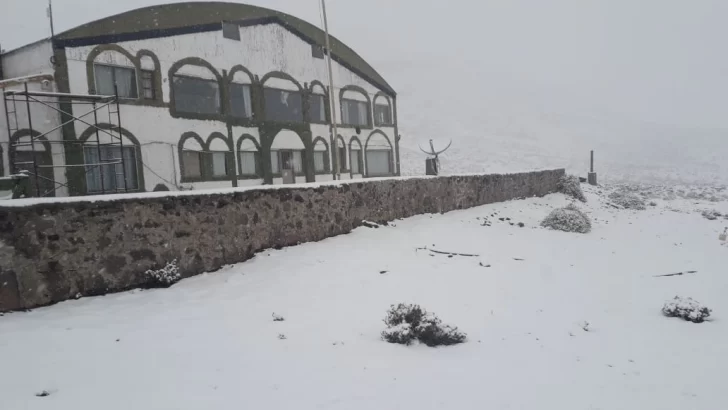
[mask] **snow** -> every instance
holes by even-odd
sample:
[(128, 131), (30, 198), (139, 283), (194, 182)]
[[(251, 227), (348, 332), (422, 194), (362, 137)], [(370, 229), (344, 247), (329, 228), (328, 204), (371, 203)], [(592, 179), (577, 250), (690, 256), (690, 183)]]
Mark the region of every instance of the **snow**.
[[(607, 206), (609, 189), (587, 187), (584, 208), (594, 223), (590, 234), (575, 234), (541, 228), (538, 223), (553, 209), (571, 202), (563, 194), (495, 204), (439, 215), (420, 215), (378, 229), (358, 228), (351, 234), (259, 254), (250, 261), (181, 281), (168, 289), (136, 291), (69, 301), (45, 308), (0, 316), (0, 409), (235, 409), (485, 409), (722, 409), (728, 397), (723, 384), (728, 363), (727, 249), (717, 238), (728, 222), (703, 218), (700, 211), (707, 207), (728, 213), (728, 202), (679, 197), (665, 200), (668, 191), (653, 189), (647, 196), (658, 204), (640, 212)], [(384, 316), (392, 304), (416, 302), (469, 335), (465, 344), (434, 348), (390, 344), (381, 340)], [(709, 321), (697, 324), (662, 316), (662, 304), (676, 295), (694, 298), (714, 310)], [(415, 250), (423, 247), (479, 256), (468, 257)], [(665, 277), (659, 275), (690, 270), (695, 274)], [(271, 311), (286, 318), (282, 323), (271, 320)], [(488, 216), (491, 226), (480, 224)]]

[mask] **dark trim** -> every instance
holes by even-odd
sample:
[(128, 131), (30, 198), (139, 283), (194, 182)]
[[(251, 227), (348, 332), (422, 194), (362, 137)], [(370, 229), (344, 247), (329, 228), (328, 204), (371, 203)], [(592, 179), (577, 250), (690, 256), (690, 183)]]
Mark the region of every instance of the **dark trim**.
[[(1, 145), (0, 146), (0, 177), (6, 176), (5, 175), (4, 167), (5, 163), (4, 156), (4, 151)], [(1, 76), (0, 79), (2, 78)]]
[(304, 166), (304, 174), (296, 176), (306, 175), (306, 182), (315, 182), (315, 174), (313, 170), (312, 145), (312, 138), (309, 124), (299, 124), (285, 125), (277, 123), (268, 123), (262, 123), (259, 127), (259, 131), (261, 147), (261, 163), (265, 184), (272, 184), (274, 176), (279, 178), (280, 174), (273, 174), (270, 161), (271, 146), (278, 134), (282, 131), (291, 131), (297, 134), (304, 146), (304, 156), (303, 160)]
[[(339, 149), (341, 147), (338, 147), (338, 142), (341, 141), (346, 152), (348, 153), (348, 149), (347, 145), (343, 136), (339, 134), (335, 140), (335, 149)], [(338, 164), (337, 162), (334, 169), (337, 169), (338, 173), (342, 173), (343, 172), (345, 173), (351, 171), (345, 167), (339, 170), (338, 168)], [(332, 151), (332, 158), (337, 158), (333, 153)], [(346, 160), (346, 155), (344, 159)], [(346, 167), (346, 162), (344, 164)], [(333, 161), (336, 162), (338, 161)]]
[[(307, 97), (305, 109), (307, 121), (312, 124), (322, 124), (327, 125), (331, 123), (330, 100), (330, 94), (328, 88), (324, 86), (321, 82), (317, 80), (313, 80), (307, 88)], [(318, 121), (314, 121), (311, 116), (310, 109), (310, 99), (312, 95), (323, 96), (324, 102), (324, 111), (325, 117), (324, 122)], [(323, 95), (317, 94), (314, 90), (315, 87), (320, 87), (323, 91)]]
[(396, 175), (399, 176), (401, 175), (400, 150), (399, 142), (401, 138), (401, 136), (398, 132), (397, 104), (397, 99), (395, 95), (392, 102), (393, 102), (392, 106), (393, 112), (394, 128), (395, 144), (396, 154), (395, 152), (396, 164)]
[[(231, 185), (235, 187), (237, 176), (233, 146), (232, 141), (225, 135), (216, 131), (211, 133), (205, 142), (196, 132), (190, 131), (183, 133), (178, 144), (178, 152), (180, 175), (180, 183), (210, 182), (221, 181), (231, 181)], [(201, 177), (185, 177), (183, 155), (184, 151), (198, 151), (196, 150), (185, 150), (185, 142), (190, 139), (195, 139), (202, 149), (200, 159)], [(229, 173), (223, 176), (213, 176), (212, 152), (225, 152)], [(228, 148), (228, 151), (214, 151), (209, 147), (214, 139), (219, 139), (223, 140)]]
[(316, 152), (315, 148), (318, 142), (322, 142), (326, 148), (324, 158), (324, 171), (317, 171), (315, 168), (315, 158), (314, 161), (314, 171), (316, 175), (326, 175), (330, 173), (331, 167), (331, 163), (330, 159), (331, 153), (329, 145), (323, 137), (319, 136), (314, 138), (312, 142), (312, 152), (314, 153)]
[[(42, 165), (53, 165), (53, 156), (51, 144), (50, 144), (45, 136), (41, 136), (40, 132), (25, 128), (27, 129), (20, 129), (13, 133), (8, 140), (9, 172), (11, 174), (16, 174), (18, 171), (15, 166), (15, 158), (17, 150), (14, 148), (13, 144), (19, 139), (25, 137), (37, 137), (35, 141), (43, 146), (44, 150), (42, 153)], [(32, 186), (29, 190), (31, 196), (35, 196), (37, 193), (35, 186), (40, 181), (44, 181), (33, 176), (30, 177)], [(56, 183), (53, 183), (53, 191), (44, 197), (55, 196)], [(55, 182), (54, 168), (50, 168), (51, 177)], [(34, 152), (32, 151), (20, 150), (24, 152)], [(37, 173), (42, 174), (41, 169)], [(32, 159), (37, 162), (35, 157)], [(39, 151), (35, 151), (36, 153), (40, 153)]]
[[(97, 94), (95, 79), (95, 72), (94, 67), (96, 63), (96, 59), (101, 53), (109, 51), (120, 53), (132, 62), (135, 73), (135, 77), (137, 92), (137, 98), (120, 98), (118, 103), (129, 105), (137, 105), (163, 107), (164, 103), (161, 83), (162, 79), (159, 59), (151, 50), (140, 50), (135, 56), (122, 47), (117, 44), (103, 44), (96, 47), (88, 54), (86, 61), (86, 73), (88, 89), (88, 93), (93, 95)], [(142, 71), (153, 71), (154, 99), (145, 99), (143, 96), (143, 89), (141, 83)], [(143, 70), (141, 64), (141, 57), (151, 57), (155, 66), (153, 70)], [(101, 65), (109, 65), (100, 62)]]
[[(265, 87), (265, 83), (268, 79), (274, 78), (291, 81), (293, 83), (298, 87), (300, 93), (303, 93), (304, 88), (295, 78), (288, 74), (282, 71), (271, 71), (266, 74), (260, 78), (260, 83), (266, 88), (280, 89), (276, 87)], [(290, 91), (289, 89), (284, 91)]]
[[(388, 143), (390, 148), (389, 149), (391, 153), (390, 158), (390, 173), (388, 174), (377, 175), (373, 177), (387, 176), (396, 174), (395, 162), (396, 162), (394, 155), (394, 146), (391, 141), (386, 134), (380, 130), (376, 129), (371, 132), (367, 138), (364, 148), (364, 156), (366, 159), (366, 153), (368, 149), (369, 142), (374, 135), (376, 134), (384, 136)], [(366, 164), (364, 176), (368, 178), (371, 177), (369, 174), (368, 164)]]
[[(219, 22), (164, 29), (146, 30), (140, 30), (128, 33), (110, 34), (73, 38), (62, 38), (69, 32), (64, 32), (53, 39), (53, 46), (57, 48), (76, 47), (156, 38), (215, 31), (222, 31), (222, 21)], [(293, 34), (309, 44), (323, 46), (288, 23), (283, 19), (277, 16), (265, 16), (267, 17), (254, 18), (228, 22), (237, 24), (241, 27), (249, 27), (258, 25), (279, 24)], [(389, 85), (376, 81), (340, 57), (336, 53), (332, 53), (331, 58), (335, 61), (379, 89), (395, 97), (396, 93)], [(352, 50), (352, 52), (366, 64), (366, 62)], [(342, 42), (341, 46), (346, 47)], [(370, 67), (373, 71), (377, 71)]]
[[(189, 131), (182, 134), (182, 135), (178, 144), (178, 152), (180, 175), (180, 183), (201, 182), (205, 181), (205, 177), (206, 173), (205, 168), (204, 154), (207, 150), (207, 144), (197, 133)], [(185, 142), (190, 139), (193, 139), (198, 142), (202, 150), (200, 160), (200, 177), (187, 177), (185, 174), (183, 156)]]
[[(168, 72), (169, 94), (169, 109), (170, 115), (174, 118), (178, 118), (204, 120), (214, 120), (225, 121), (224, 119), (226, 110), (225, 109), (228, 105), (225, 101), (224, 95), (226, 95), (224, 78), (212, 64), (201, 58), (195, 57), (188, 57), (175, 62), (170, 68)], [(210, 81), (217, 81), (218, 87), (218, 95), (220, 106), (220, 112), (213, 114), (208, 114), (181, 112), (177, 110), (174, 95), (174, 87), (173, 85), (175, 76), (191, 78)], [(176, 74), (179, 69), (187, 65), (191, 65), (206, 68), (215, 76), (215, 80), (208, 79), (182, 74)]]
[[(99, 123), (97, 128), (105, 130), (118, 132), (125, 137), (130, 140), (136, 152), (136, 164), (138, 188), (134, 192), (146, 192), (142, 152), (140, 143), (136, 136), (128, 130), (109, 123)], [(77, 143), (80, 147), (83, 155), (83, 147), (95, 133), (96, 129), (90, 126), (84, 130), (78, 138)], [(124, 148), (129, 147), (129, 145), (125, 143)]]
[[(252, 135), (248, 134), (242, 134), (238, 139), (236, 144), (236, 148), (235, 152), (237, 156), (236, 159), (238, 171), (238, 179), (262, 179), (261, 158), (261, 149), (260, 145), (256, 139)], [(241, 164), (239, 160), (239, 153), (242, 152), (241, 149), (242, 142), (246, 140), (252, 141), (256, 149), (254, 152), (255, 156), (255, 162), (256, 170), (254, 175), (242, 173), (242, 168)]]
[[(340, 123), (337, 127), (346, 128), (373, 129), (373, 125), (372, 102), (370, 97), (366, 90), (361, 87), (354, 85), (348, 85), (341, 88), (339, 92), (339, 105), (341, 116), (339, 119)], [(368, 124), (365, 126), (349, 124), (343, 124), (343, 110), (344, 92), (351, 91), (360, 93), (366, 97), (367, 109), (367, 118)], [(357, 100), (351, 100), (354, 101), (359, 101)]]

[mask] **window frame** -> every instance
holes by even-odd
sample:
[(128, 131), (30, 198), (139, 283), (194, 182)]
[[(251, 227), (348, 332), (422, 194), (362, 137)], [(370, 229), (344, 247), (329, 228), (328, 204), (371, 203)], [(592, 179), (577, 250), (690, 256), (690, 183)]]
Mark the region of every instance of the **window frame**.
[[(304, 105), (305, 101), (304, 94), (300, 89), (295, 91), (275, 87), (263, 86), (262, 91), (263, 109), (264, 113), (262, 121), (267, 122), (271, 122), (285, 124), (306, 124), (306, 118), (304, 114)], [(274, 119), (269, 118), (269, 113), (267, 105), (267, 101), (266, 92), (266, 91), (270, 90), (290, 93), (299, 95), (301, 99), (301, 121), (293, 121)]]
[(285, 148), (281, 149), (270, 149), (271, 156), (274, 152), (277, 156), (278, 162), (278, 172), (274, 172), (271, 161), (271, 173), (273, 177), (277, 178), (282, 177), (282, 163), (283, 165), (282, 156), (282, 152), (300, 152), (301, 158), (301, 171), (299, 172), (294, 171), (294, 176), (298, 177), (306, 175), (306, 154), (305, 149), (290, 149)]
[[(141, 93), (139, 99), (147, 101), (155, 101), (157, 98), (156, 92), (155, 75), (155, 71), (142, 69), (140, 72), (140, 76), (141, 80), (140, 89)], [(147, 79), (146, 77), (148, 74), (149, 86), (148, 90), (145, 83)], [(150, 91), (151, 97), (146, 97), (146, 91)]]
[[(394, 122), (393, 120), (392, 109), (391, 104), (383, 97), (378, 97), (385, 100), (387, 102), (384, 104), (375, 102), (373, 111), (375, 126), (393, 126)], [(389, 118), (389, 121), (384, 120), (380, 121), (377, 114), (377, 106), (382, 107), (386, 107)]]
[[(345, 127), (356, 127), (366, 129), (372, 128), (371, 117), (371, 103), (368, 101), (363, 101), (347, 98), (342, 97), (340, 100), (341, 120), (341, 125)], [(366, 107), (366, 113), (365, 124), (356, 124), (349, 122), (344, 122), (344, 117), (343, 113), (345, 104), (350, 103), (364, 104)]]
[[(139, 151), (137, 145), (126, 145), (121, 147), (114, 145), (99, 145), (95, 143), (87, 142), (83, 144), (84, 163), (88, 163), (86, 150), (93, 150), (96, 152), (117, 149), (121, 150), (122, 160), (122, 164), (109, 164), (86, 167), (84, 167), (85, 175), (84, 181), (86, 185), (86, 195), (101, 194), (110, 194), (128, 192), (137, 192), (141, 191), (140, 187), (141, 183), (138, 166), (139, 160)], [(90, 189), (88, 180), (89, 176), (89, 167), (92, 172), (99, 172), (99, 178), (101, 178), (101, 167), (115, 167), (119, 165), (123, 167), (127, 166), (127, 162), (124, 158), (124, 150), (129, 150), (132, 154), (131, 164), (128, 165), (133, 169), (135, 175), (133, 180), (135, 187), (119, 187), (115, 172), (114, 179), (114, 190), (102, 184), (104, 187), (94, 190)], [(110, 160), (99, 158), (98, 163), (107, 162)], [(127, 173), (126, 178), (127, 183), (131, 181)], [(100, 155), (109, 155), (108, 152)]]
[[(310, 123), (317, 124), (330, 124), (329, 115), (329, 104), (327, 103), (328, 99), (326, 94), (318, 94), (313, 92), (309, 94), (309, 106), (308, 119)], [(314, 116), (312, 115), (313, 109), (311, 102), (313, 101), (313, 97), (320, 97), (322, 102), (323, 108), (323, 120), (319, 120), (318, 118), (314, 119)]]
[[(139, 92), (139, 79), (137, 75), (137, 68), (133, 67), (111, 64), (101, 63), (93, 61), (94, 89), (97, 95), (107, 95), (105, 94), (99, 94), (99, 82), (96, 74), (96, 70), (98, 66), (104, 67), (112, 69), (112, 87), (115, 87), (117, 85), (116, 76), (116, 70), (128, 70), (132, 71), (134, 87), (131, 88), (134, 92), (134, 96), (128, 97), (123, 96), (119, 96), (120, 99), (127, 100), (135, 100), (140, 99)], [(114, 95), (113, 93), (108, 95)]]
[[(223, 115), (222, 92), (222, 87), (217, 79), (209, 79), (176, 73), (171, 75), (170, 85), (173, 95), (170, 102), (174, 107), (174, 112), (183, 116), (195, 116), (207, 118), (219, 118)], [(177, 103), (178, 94), (176, 90), (174, 89), (175, 85), (174, 81), (176, 77), (187, 79), (210, 82), (217, 85), (217, 105), (218, 103), (217, 111), (213, 113), (204, 113), (192, 111), (182, 111)]]
[[(253, 106), (254, 108), (253, 99), (253, 84), (247, 83), (237, 83), (232, 81), (228, 83), (228, 87), (227, 91), (228, 95), (228, 114), (233, 118), (240, 121), (252, 121), (255, 116)], [(232, 92), (233, 86), (238, 86), (243, 87), (248, 89), (249, 101), (249, 107), (250, 116), (242, 116), (238, 114), (233, 109), (232, 97), (233, 98)]]

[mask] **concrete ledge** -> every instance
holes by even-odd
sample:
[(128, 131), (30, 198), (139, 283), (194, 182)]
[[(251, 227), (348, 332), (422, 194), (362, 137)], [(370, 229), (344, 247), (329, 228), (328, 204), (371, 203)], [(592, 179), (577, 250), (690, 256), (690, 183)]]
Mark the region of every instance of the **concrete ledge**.
[(541, 196), (557, 191), (558, 179), (566, 173), (562, 169), (503, 175), (482, 175), (360, 180), (326, 184), (267, 187), (219, 192), (156, 193), (152, 194), (107, 196), (96, 200), (85, 198), (68, 198), (52, 201), (24, 200), (8, 202), (11, 206), (0, 206), (0, 311), (30, 308), (54, 303), (76, 297), (103, 294), (144, 286), (147, 281), (144, 272), (177, 259), (183, 278), (215, 270), (225, 265), (245, 261), (261, 250), (293, 245), (346, 233), (361, 225), (363, 220), (383, 222), (425, 213), (438, 213), (524, 197)]

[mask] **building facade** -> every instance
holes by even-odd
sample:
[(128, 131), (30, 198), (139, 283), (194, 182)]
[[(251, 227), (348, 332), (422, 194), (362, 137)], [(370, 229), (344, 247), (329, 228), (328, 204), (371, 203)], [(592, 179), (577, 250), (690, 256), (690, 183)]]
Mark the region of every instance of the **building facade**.
[[(376, 71), (351, 49), (332, 37), (333, 90), (329, 90), (323, 31), (310, 24), (283, 13), (247, 5), (214, 2), (171, 4), (140, 9), (96, 21), (2, 55), (3, 91), (24, 89), (83, 95), (119, 95), (119, 104), (104, 106), (104, 101), (51, 97), (35, 97), (45, 103), (25, 104), (20, 96), (14, 101), (5, 100), (0, 135), (4, 175), (35, 166), (44, 195), (84, 195), (113, 192), (216, 188), (332, 180), (337, 173), (344, 179), (399, 175), (396, 93)], [(330, 100), (336, 112), (338, 135), (332, 138)]]

